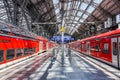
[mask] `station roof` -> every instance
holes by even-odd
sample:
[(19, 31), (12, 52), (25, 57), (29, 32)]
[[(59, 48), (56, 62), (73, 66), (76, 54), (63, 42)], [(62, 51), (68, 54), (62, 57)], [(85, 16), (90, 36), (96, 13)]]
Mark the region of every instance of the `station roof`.
[[(81, 25), (80, 23), (85, 21), (88, 17), (95, 9), (102, 1), (103, 0), (60, 0), (64, 2), (65, 5), (66, 3), (65, 8), (65, 16), (64, 14), (65, 20), (66, 25), (65, 23), (66, 30), (66, 34), (67, 33), (71, 35), (75, 34), (73, 33), (75, 32), (79, 32), (78, 29), (78, 27), (79, 29)], [(57, 22), (61, 22), (60, 6), (60, 4), (61, 2), (58, 0), (53, 0), (55, 7), (55, 11), (57, 19)], [(63, 6), (62, 4), (61, 6)], [(70, 24), (67, 24), (68, 23)]]
[[(106, 21), (107, 21), (108, 18), (112, 18), (114, 15), (114, 17), (118, 14), (120, 14), (120, 4), (119, 6), (120, 2), (119, 0), (105, 0), (101, 1), (101, 2), (93, 11), (84, 21), (85, 22), (96, 22), (96, 25), (98, 25)], [(79, 26), (79, 32), (82, 34), (84, 31), (89, 30), (89, 25), (83, 24)], [(76, 34), (79, 34), (75, 32), (74, 35), (79, 36)]]
[[(83, 33), (87, 30), (89, 30), (89, 25), (85, 24), (81, 24), (81, 23), (86, 22), (96, 22), (96, 25), (101, 24), (98, 22), (102, 22), (106, 20), (107, 20), (108, 17), (111, 17), (115, 15), (120, 13), (120, 1), (118, 0), (23, 0), (1, 0), (0, 3), (0, 20), (7, 21), (8, 21), (11, 23), (13, 23), (19, 26), (28, 25), (29, 25), (28, 28), (30, 27), (30, 31), (31, 30), (35, 31), (35, 33), (39, 34), (40, 31), (41, 33), (41, 28), (37, 28), (37, 30), (32, 29), (35, 27), (31, 27), (29, 26), (32, 26), (32, 23), (36, 22), (41, 23), (50, 22), (54, 22), (58, 23), (61, 22), (62, 18), (61, 12), (61, 8), (65, 7), (65, 16), (64, 14), (65, 25), (64, 25), (66, 29), (65, 33), (76, 37), (80, 36), (78, 35)], [(39, 25), (51, 36), (52, 36), (58, 33), (60, 29), (61, 26), (57, 24), (45, 24), (47, 25), (41, 24), (43, 25)], [(20, 15), (26, 15), (27, 18), (25, 18), (25, 17), (21, 19)], [(23, 23), (22, 25), (19, 23)], [(26, 25), (25, 23), (26, 21)], [(22, 9), (19, 9), (20, 8)]]

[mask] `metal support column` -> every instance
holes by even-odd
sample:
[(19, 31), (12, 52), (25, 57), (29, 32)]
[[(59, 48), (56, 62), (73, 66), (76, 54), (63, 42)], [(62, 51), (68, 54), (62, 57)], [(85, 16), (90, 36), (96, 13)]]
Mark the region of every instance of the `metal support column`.
[[(64, 32), (62, 30), (62, 67), (64, 64)], [(63, 10), (62, 13), (62, 27), (61, 28), (65, 27), (64, 26), (64, 16), (65, 10)]]

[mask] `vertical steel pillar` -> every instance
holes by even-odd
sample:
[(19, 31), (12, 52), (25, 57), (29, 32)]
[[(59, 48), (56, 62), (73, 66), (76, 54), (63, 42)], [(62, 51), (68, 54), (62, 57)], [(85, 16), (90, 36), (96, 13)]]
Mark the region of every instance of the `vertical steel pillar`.
[[(64, 32), (62, 30), (62, 67), (64, 64)], [(62, 13), (62, 27), (60, 28), (64, 27), (64, 16), (65, 10), (63, 10)]]

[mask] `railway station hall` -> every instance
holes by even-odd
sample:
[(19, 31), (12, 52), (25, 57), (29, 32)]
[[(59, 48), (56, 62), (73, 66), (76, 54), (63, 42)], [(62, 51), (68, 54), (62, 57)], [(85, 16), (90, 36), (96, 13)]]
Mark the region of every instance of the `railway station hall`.
[(120, 80), (120, 0), (0, 0), (0, 80)]

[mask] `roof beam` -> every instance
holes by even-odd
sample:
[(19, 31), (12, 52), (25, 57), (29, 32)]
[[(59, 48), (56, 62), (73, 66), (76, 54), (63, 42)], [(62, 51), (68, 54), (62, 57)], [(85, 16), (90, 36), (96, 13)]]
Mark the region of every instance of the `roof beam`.
[(114, 2), (119, 8), (120, 10), (120, 0), (112, 0), (112, 2)]
[[(77, 11), (84, 12), (84, 10), (80, 9), (72, 9), (70, 10), (65, 10), (68, 11)], [(87, 15), (91, 14), (90, 13), (86, 11), (85, 14)]]
[(44, 16), (49, 13), (55, 8), (53, 6), (50, 10), (49, 8), (49, 11), (46, 12), (39, 16), (40, 19), (42, 17), (44, 20)]
[(96, 9), (100, 12), (100, 13), (106, 15), (108, 17), (112, 17), (112, 14), (100, 6)]
[(91, 16), (94, 20), (101, 21), (101, 19), (98, 19), (96, 16), (92, 15)]

